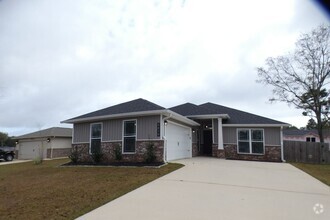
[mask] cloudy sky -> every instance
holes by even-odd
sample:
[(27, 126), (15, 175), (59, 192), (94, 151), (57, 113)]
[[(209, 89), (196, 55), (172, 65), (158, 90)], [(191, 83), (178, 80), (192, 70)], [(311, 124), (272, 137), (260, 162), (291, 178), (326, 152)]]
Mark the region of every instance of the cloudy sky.
[(165, 107), (170, 107), (187, 102), (198, 104), (212, 102), (261, 115), (292, 124), (299, 127), (305, 125), (308, 119), (302, 116), (300, 111), (281, 103), (270, 104), (271, 88), (256, 83), (257, 76), (256, 67), (263, 66), (266, 58), (285, 54), (293, 50), (295, 42), (301, 33), (307, 32), (319, 25), (329, 23), (329, 18), (316, 4), (308, 0), (281, 0), (275, 1), (253, 0), (248, 1), (190, 0), (128, 0), (124, 1), (110, 0), (85, 1), (63, 0), (0, 0), (0, 130), (14, 136), (53, 126), (72, 126), (60, 123), (60, 121), (109, 106), (138, 98), (143, 98)]

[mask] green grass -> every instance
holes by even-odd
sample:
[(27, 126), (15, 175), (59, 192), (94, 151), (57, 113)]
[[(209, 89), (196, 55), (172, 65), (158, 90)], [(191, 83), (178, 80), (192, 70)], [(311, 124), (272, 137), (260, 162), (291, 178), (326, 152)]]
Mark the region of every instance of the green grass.
[(31, 162), (0, 166), (0, 190), (1, 194), (0, 207), (0, 219), (73, 219), (94, 209), (133, 190), (143, 185), (175, 170), (180, 168), (184, 165), (178, 164), (169, 164), (160, 168), (94, 167), (57, 167), (70, 160), (64, 159), (60, 160), (45, 161), (40, 165), (35, 165)]
[(302, 170), (307, 173), (316, 178), (322, 182), (330, 186), (330, 166), (328, 163), (327, 165), (321, 164), (312, 164), (294, 163), (290, 163), (294, 166)]

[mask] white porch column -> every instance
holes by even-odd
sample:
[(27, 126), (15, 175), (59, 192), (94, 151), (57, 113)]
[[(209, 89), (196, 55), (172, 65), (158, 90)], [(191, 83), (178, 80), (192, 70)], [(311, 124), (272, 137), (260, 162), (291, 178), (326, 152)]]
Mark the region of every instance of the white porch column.
[(222, 122), (222, 118), (218, 118), (218, 149), (224, 149), (223, 142), (223, 137)]

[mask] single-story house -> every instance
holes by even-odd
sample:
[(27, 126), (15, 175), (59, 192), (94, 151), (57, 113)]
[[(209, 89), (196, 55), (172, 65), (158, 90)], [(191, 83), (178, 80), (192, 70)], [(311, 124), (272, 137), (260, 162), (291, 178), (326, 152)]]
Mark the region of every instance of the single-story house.
[(15, 137), (16, 141), (16, 147), (17, 155), (18, 159), (34, 159), (38, 157), (43, 159), (48, 158), (66, 157), (70, 154), (72, 147), (72, 128), (53, 127), (50, 128), (27, 134)]
[[(292, 141), (311, 142), (320, 142), (320, 137), (319, 139), (318, 131), (315, 129), (310, 130), (290, 129), (284, 129), (283, 132), (283, 140), (286, 141)], [(324, 142), (326, 143), (330, 143), (330, 131), (329, 129), (325, 129), (323, 130)]]
[(120, 147), (124, 161), (143, 161), (148, 143), (152, 143), (155, 147), (155, 154), (158, 161), (168, 161), (200, 155), (205, 155), (222, 158), (267, 161), (283, 161), (283, 146), (282, 129), (290, 125), (285, 123), (212, 103), (207, 103), (199, 105), (188, 103), (173, 107), (168, 109), (143, 99), (137, 99), (132, 101), (126, 102), (63, 121), (62, 123), (73, 123), (73, 148), (80, 150), (83, 160), (90, 160), (92, 152), (100, 150), (105, 154), (104, 160), (113, 161), (115, 158), (114, 149)]

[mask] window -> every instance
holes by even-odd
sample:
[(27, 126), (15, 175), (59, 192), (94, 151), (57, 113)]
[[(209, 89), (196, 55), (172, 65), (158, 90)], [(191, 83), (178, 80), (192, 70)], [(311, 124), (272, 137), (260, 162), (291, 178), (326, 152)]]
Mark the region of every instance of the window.
[(306, 137), (306, 142), (316, 142), (316, 141), (315, 137)]
[(263, 130), (261, 129), (239, 129), (237, 134), (238, 136), (237, 141), (238, 139), (238, 153), (255, 154), (263, 154), (264, 152), (264, 137)]
[(101, 144), (102, 128), (102, 124), (100, 123), (94, 123), (96, 124), (91, 124), (91, 130), (90, 147), (90, 152), (88, 153), (92, 153), (101, 151)]
[(136, 120), (132, 120), (128, 121), (124, 121), (123, 144), (123, 152), (126, 153), (135, 153), (136, 134)]

